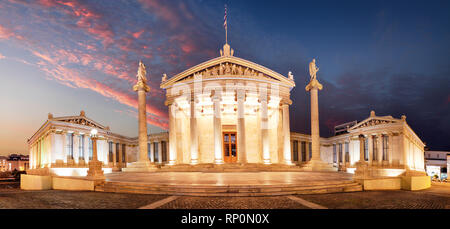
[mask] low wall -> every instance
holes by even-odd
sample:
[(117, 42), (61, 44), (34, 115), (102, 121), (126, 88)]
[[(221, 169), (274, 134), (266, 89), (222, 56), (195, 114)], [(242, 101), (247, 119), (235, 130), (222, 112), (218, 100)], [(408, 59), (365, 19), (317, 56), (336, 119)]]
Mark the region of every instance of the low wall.
[(90, 191), (94, 191), (95, 187), (95, 184), (93, 180), (80, 179), (67, 177), (53, 177), (53, 183), (52, 188), (56, 190), (63, 190)]
[(21, 174), (21, 182), (20, 187), (24, 190), (48, 190), (52, 189), (59, 190), (66, 190), (87, 191), (94, 191), (96, 185), (95, 181), (82, 178), (67, 177), (47, 176), (33, 175)]
[(400, 190), (401, 188), (401, 178), (395, 177), (393, 178), (383, 178), (367, 179), (363, 180), (363, 189), (366, 190)]
[(358, 179), (354, 180), (363, 185), (363, 190), (407, 190), (411, 191), (427, 189), (431, 187), (431, 178), (428, 176), (401, 176), (397, 177), (382, 177), (378, 178)]
[(421, 190), (426, 189), (431, 187), (431, 177), (429, 176), (402, 176), (402, 189), (407, 190), (415, 191), (416, 190)]
[(31, 175), (25, 174), (21, 174), (21, 181), (20, 185), (21, 189), (26, 190), (47, 190), (52, 189), (52, 178), (51, 176)]

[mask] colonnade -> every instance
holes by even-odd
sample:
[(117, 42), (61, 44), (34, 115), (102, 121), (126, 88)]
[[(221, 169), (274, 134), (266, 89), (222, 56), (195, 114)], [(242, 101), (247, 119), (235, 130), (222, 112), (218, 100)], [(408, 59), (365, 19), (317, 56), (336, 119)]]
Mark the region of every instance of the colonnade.
[[(151, 141), (148, 142), (148, 156), (151, 163), (157, 163), (162, 164), (162, 163), (167, 161), (167, 157), (165, 161), (162, 155), (167, 156), (167, 141), (164, 141), (160, 139), (157, 140)], [(163, 149), (163, 145), (164, 143), (165, 147)], [(156, 157), (155, 159), (155, 155), (157, 155)]]
[[(245, 109), (246, 97), (249, 96), (244, 89), (237, 89), (235, 92), (236, 110), (236, 132), (238, 163), (247, 163), (248, 159), (246, 149), (246, 134), (245, 119), (246, 111)], [(222, 117), (222, 93), (215, 91), (211, 97), (213, 116), (213, 146), (212, 151), (214, 154), (214, 164), (224, 164)], [(276, 152), (271, 152), (270, 148), (269, 129), (269, 108), (268, 104), (274, 101), (268, 101), (267, 90), (258, 96), (259, 102), (257, 107), (260, 126), (259, 131), (262, 147), (262, 155), (263, 163), (268, 164), (275, 163), (271, 161), (271, 154)], [(195, 96), (191, 96), (189, 102), (189, 129), (190, 139), (189, 143), (190, 157), (190, 164), (195, 164), (199, 163), (199, 148), (197, 118), (196, 110), (197, 102)], [(289, 105), (285, 102), (280, 104), (279, 97), (270, 99), (277, 99), (277, 111), (282, 111), (282, 129), (283, 141), (278, 144), (283, 144), (283, 160), (279, 158), (279, 163), (292, 164), (290, 140), (289, 115)], [(173, 165), (177, 163), (177, 135), (176, 113), (178, 108), (175, 101), (168, 105), (169, 109), (169, 164)]]
[[(91, 159), (92, 161), (92, 141), (89, 134), (76, 131), (65, 130), (59, 131), (51, 130), (38, 138), (30, 147), (30, 169), (49, 167), (86, 167)], [(104, 166), (109, 166), (115, 168), (121, 168), (126, 167), (126, 144), (120, 141), (109, 139), (105, 137), (101, 137), (97, 140), (98, 160), (102, 162)]]

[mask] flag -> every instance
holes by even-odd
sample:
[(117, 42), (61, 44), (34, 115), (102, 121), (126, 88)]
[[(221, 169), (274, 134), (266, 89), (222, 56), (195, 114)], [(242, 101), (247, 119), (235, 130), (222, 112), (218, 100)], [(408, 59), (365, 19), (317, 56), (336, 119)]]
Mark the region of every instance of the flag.
[(225, 4), (225, 9), (224, 20), (224, 24), (223, 25), (226, 30), (227, 28), (227, 8)]

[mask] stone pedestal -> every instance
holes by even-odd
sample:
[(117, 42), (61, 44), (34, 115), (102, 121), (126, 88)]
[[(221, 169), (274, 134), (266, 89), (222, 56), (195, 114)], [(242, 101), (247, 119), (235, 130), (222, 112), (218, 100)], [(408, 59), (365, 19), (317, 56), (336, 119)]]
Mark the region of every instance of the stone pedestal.
[(368, 179), (372, 177), (368, 164), (369, 163), (367, 163), (363, 161), (360, 161), (356, 163), (356, 168), (354, 176), (354, 180), (359, 180)]
[(94, 180), (103, 181), (105, 180), (105, 177), (103, 173), (102, 166), (102, 162), (98, 160), (97, 151), (97, 139), (94, 134), (92, 138), (93, 144), (92, 142), (93, 152), (93, 160), (89, 161), (89, 169), (88, 169), (86, 178), (90, 180)]
[(310, 82), (305, 89), (310, 92), (311, 96), (311, 137), (312, 141), (311, 148), (312, 153), (311, 160), (304, 165), (304, 170), (309, 171), (337, 171), (337, 168), (335, 168), (330, 164), (322, 161), (320, 155), (320, 143), (319, 122), (318, 99), (318, 91), (324, 87), (314, 78)]
[(102, 162), (97, 160), (88, 162), (89, 166), (89, 171), (88, 169), (87, 174), (86, 178), (90, 180), (105, 180), (105, 177), (102, 168)]

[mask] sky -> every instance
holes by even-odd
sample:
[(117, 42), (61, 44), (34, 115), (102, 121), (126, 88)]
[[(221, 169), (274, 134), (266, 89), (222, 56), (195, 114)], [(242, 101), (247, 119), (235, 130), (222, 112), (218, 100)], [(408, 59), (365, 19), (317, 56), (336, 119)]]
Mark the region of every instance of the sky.
[(132, 137), (137, 137), (137, 94), (132, 91), (139, 60), (146, 64), (151, 91), (147, 96), (147, 119), (150, 134), (168, 130), (168, 108), (164, 106), (165, 92), (159, 86), (164, 72), (170, 77), (188, 68), (217, 56), (225, 41), (223, 24), (224, 4), (228, 9), (228, 41), (237, 56), (265, 66), (284, 75), (293, 71), (296, 86), (291, 92), (292, 103), (290, 110), (291, 131), (310, 133), (310, 110), (309, 95), (304, 89), (309, 78), (308, 64), (314, 57), (320, 70), (316, 76), (325, 87), (319, 94), (320, 134), (325, 137), (332, 136), (334, 125), (355, 120), (363, 121), (373, 109), (379, 116), (390, 115), (397, 118), (405, 114), (408, 123), (431, 150), (450, 150), (450, 13), (450, 1), (319, 1), (187, 0), (183, 1), (131, 0), (102, 1), (98, 0), (0, 0), (0, 155), (18, 152), (27, 154), (27, 141), (45, 121), (49, 112), (56, 117), (76, 115), (84, 109), (86, 116), (110, 128), (113, 132)]

